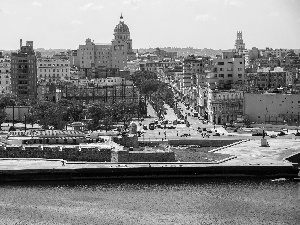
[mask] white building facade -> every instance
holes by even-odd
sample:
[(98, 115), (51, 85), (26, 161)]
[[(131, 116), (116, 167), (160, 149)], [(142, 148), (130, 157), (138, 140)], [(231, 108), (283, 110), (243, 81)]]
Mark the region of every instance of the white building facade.
[(70, 62), (69, 60), (65, 60), (59, 59), (61, 60), (53, 59), (39, 59), (37, 63), (37, 77), (39, 82), (51, 82), (55, 83), (59, 81), (65, 80), (69, 80), (70, 78)]

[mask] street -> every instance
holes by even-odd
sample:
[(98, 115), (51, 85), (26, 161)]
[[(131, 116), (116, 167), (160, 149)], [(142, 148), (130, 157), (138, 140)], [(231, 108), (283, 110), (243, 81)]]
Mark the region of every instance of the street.
[[(147, 110), (147, 114), (151, 116), (150, 118), (145, 118), (144, 121), (140, 122), (139, 127), (138, 125), (138, 130), (146, 132), (139, 137), (139, 141), (148, 141), (161, 140), (161, 141), (169, 139), (176, 139), (180, 138), (184, 139), (189, 138), (193, 139), (206, 138), (210, 137), (219, 138), (218, 136), (211, 136), (218, 132), (221, 136), (229, 134), (221, 125), (215, 126), (209, 123), (204, 125), (201, 120), (198, 119), (198, 117), (192, 117), (191, 111), (187, 110), (185, 106), (181, 102), (177, 105), (180, 106), (183, 111), (183, 115), (187, 115), (187, 119), (190, 124), (190, 127), (188, 127), (184, 124), (173, 125), (177, 128), (173, 129), (156, 128), (153, 130), (149, 130), (149, 124), (158, 118), (152, 106), (148, 102)], [(165, 104), (166, 112), (165, 119), (172, 122), (177, 119), (178, 119), (174, 111), (169, 105)], [(197, 130), (198, 127), (205, 128), (208, 130), (213, 130), (212, 133), (204, 132), (202, 133), (207, 135), (206, 136), (202, 135)], [(143, 130), (143, 125), (147, 125), (147, 130)], [(185, 137), (181, 137), (181, 135), (185, 135)], [(190, 116), (187, 114), (190, 113)]]

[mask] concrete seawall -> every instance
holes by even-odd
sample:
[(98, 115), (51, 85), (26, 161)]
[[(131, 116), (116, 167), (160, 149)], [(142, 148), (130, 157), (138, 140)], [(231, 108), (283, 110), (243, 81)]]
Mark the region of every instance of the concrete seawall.
[(158, 166), (151, 166), (151, 164), (140, 165), (139, 167), (124, 167), (124, 164), (121, 168), (116, 167), (108, 168), (89, 168), (67, 169), (35, 169), (13, 170), (0, 170), (0, 181), (27, 181), (60, 180), (94, 179), (118, 179), (141, 178), (152, 178), (185, 177), (205, 178), (210, 177), (244, 177), (277, 178), (283, 177), (296, 178), (298, 173), (299, 172), (291, 167), (293, 166), (216, 166), (212, 165), (204, 166), (196, 166), (182, 165), (180, 166), (174, 163), (173, 166), (164, 166), (166, 165)]

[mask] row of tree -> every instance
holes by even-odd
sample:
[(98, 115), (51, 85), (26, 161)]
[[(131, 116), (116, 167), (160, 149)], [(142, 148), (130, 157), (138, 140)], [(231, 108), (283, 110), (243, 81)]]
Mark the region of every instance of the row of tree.
[(174, 107), (174, 95), (172, 90), (170, 86), (167, 84), (158, 80), (157, 74), (153, 72), (149, 71), (137, 71), (131, 75), (131, 77), (134, 83), (139, 89), (141, 94), (145, 96), (145, 98), (149, 101), (156, 112), (158, 116), (158, 117), (163, 118), (166, 111), (164, 104), (167, 104), (171, 106), (169, 107)]
[(45, 128), (53, 127), (56, 129), (63, 129), (68, 124), (74, 122), (79, 122), (83, 121), (88, 122), (88, 129), (93, 130), (101, 128), (110, 129), (115, 123), (121, 122), (125, 125), (135, 117), (139, 117), (139, 103), (137, 102), (121, 100), (113, 103), (105, 102), (96, 102), (86, 105), (81, 102), (74, 99), (72, 100), (62, 99), (58, 102), (44, 101), (33, 101), (19, 100), (13, 95), (0, 95), (0, 124), (6, 120), (7, 116), (4, 109), (8, 106), (13, 106), (24, 105), (30, 107), (28, 115), (26, 117), (26, 122), (32, 124), (37, 123), (41, 125)]
[(81, 102), (74, 100), (69, 100), (63, 99), (58, 102), (38, 102), (36, 105), (32, 106), (29, 114), (28, 121), (32, 123), (38, 123), (46, 128), (52, 126), (56, 129), (63, 129), (68, 123), (83, 121), (87, 122), (87, 127), (89, 130), (104, 129), (108, 130), (115, 124), (121, 122), (125, 125), (134, 117), (138, 115), (138, 103), (130, 101), (119, 101), (114, 103), (104, 102), (95, 102), (91, 104), (84, 106)]

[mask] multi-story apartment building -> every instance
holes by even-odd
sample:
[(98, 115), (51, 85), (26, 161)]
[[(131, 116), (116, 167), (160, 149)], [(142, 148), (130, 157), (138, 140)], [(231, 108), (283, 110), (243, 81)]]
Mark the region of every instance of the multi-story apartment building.
[(37, 63), (37, 77), (39, 82), (55, 82), (63, 80), (69, 80), (70, 78), (70, 64), (69, 60), (59, 59), (39, 59)]
[(114, 39), (108, 44), (98, 44), (88, 38), (86, 41), (85, 45), (79, 45), (78, 51), (73, 51), (70, 57), (71, 64), (77, 67), (86, 69), (97, 68), (117, 68), (123, 70), (127, 64), (127, 60), (130, 55), (135, 55), (132, 50), (132, 39), (130, 39), (130, 32), (128, 26), (124, 23), (122, 14), (121, 16), (119, 24), (117, 24), (114, 30)]
[(197, 78), (198, 74), (202, 74), (204, 73), (204, 69), (207, 63), (207, 59), (205, 58), (200, 57), (198, 58), (193, 55), (190, 55), (183, 60), (183, 67), (182, 82), (183, 80), (182, 87), (184, 88), (188, 88), (192, 86), (193, 85), (197, 86)]
[(221, 57), (217, 58), (213, 60), (214, 65), (212, 69), (212, 71), (207, 71), (208, 76), (207, 77), (207, 82), (212, 86), (216, 85), (216, 82), (219, 88), (226, 88), (226, 87), (230, 89), (231, 85), (232, 84), (236, 83), (240, 84), (244, 83), (245, 67), (244, 60), (242, 56), (238, 56), (234, 54), (231, 52), (224, 52)]
[(274, 57), (281, 58), (282, 56), (282, 58), (287, 54), (289, 50), (287, 49), (278, 49), (266, 48), (265, 52), (264, 50), (265, 57), (273, 56)]
[(282, 69), (284, 68), (277, 67), (273, 69), (275, 70), (271, 70), (271, 68), (266, 68), (258, 69), (257, 72), (257, 77), (255, 85), (256, 85), (260, 88), (272, 88), (285, 87), (286, 85), (286, 78), (287, 72)]
[(282, 67), (284, 67), (286, 71), (292, 71), (299, 70), (300, 68), (300, 56), (297, 54), (292, 50), (288, 51), (284, 58), (282, 58), (280, 63)]
[(11, 79), (10, 75), (11, 69), (11, 62), (10, 58), (4, 57), (2, 54), (2, 52), (0, 52), (0, 93), (10, 93), (11, 91)]
[(11, 93), (11, 82), (10, 67), (1, 67), (0, 65), (0, 93), (4, 94)]
[(33, 41), (26, 41), (26, 46), (22, 46), (22, 38), (20, 41), (20, 50), (16, 53), (12, 53), (11, 58), (11, 79), (12, 93), (16, 95), (20, 98), (32, 99), (36, 99), (37, 95), (37, 71), (36, 58), (35, 53), (33, 49)]
[(231, 90), (233, 91), (226, 91), (214, 90), (208, 89), (207, 104), (207, 106), (208, 120), (213, 123), (218, 124), (230, 123), (234, 121), (239, 117), (243, 117), (243, 110), (244, 102), (243, 97), (244, 93), (241, 91)]

